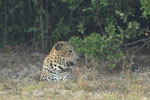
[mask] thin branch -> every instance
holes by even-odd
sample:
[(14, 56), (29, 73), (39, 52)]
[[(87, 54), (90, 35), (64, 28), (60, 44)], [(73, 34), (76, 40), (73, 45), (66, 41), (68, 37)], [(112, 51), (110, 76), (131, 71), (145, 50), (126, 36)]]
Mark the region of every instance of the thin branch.
[(129, 46), (137, 43), (150, 40), (150, 38), (145, 38), (147, 39), (142, 39), (132, 42), (133, 43), (124, 44), (125, 46)]
[(148, 44), (147, 43), (146, 41), (145, 43), (136, 50), (135, 49), (134, 55), (141, 49)]

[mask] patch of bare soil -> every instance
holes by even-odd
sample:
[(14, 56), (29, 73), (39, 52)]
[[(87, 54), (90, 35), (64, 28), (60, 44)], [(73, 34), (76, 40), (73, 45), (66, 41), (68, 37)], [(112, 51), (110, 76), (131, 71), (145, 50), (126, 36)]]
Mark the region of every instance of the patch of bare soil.
[(18, 48), (5, 47), (7, 48), (0, 49), (0, 75), (1, 79), (25, 79), (25, 78), (29, 79), (38, 80), (42, 66), (42, 62), (45, 56), (45, 55), (41, 53), (36, 51), (33, 51), (26, 49), (27, 50)]
[[(41, 71), (42, 67), (42, 63), (46, 55), (41, 52), (36, 51), (32, 51), (32, 50), (27, 48), (9, 47), (9, 46), (4, 48), (0, 48), (0, 100), (149, 100), (150, 96), (150, 60), (150, 55), (137, 55), (137, 59), (135, 59), (135, 65), (133, 66), (138, 66), (147, 69), (142, 69), (143, 71), (136, 73), (130, 74), (132, 73), (118, 73), (107, 75), (106, 76), (100, 71), (92, 69), (82, 68), (78, 70), (76, 70), (75, 74), (74, 79), (66, 82), (54, 83), (56, 84), (50, 83), (44, 83), (39, 81)], [(103, 65), (99, 65), (97, 66), (101, 66)]]

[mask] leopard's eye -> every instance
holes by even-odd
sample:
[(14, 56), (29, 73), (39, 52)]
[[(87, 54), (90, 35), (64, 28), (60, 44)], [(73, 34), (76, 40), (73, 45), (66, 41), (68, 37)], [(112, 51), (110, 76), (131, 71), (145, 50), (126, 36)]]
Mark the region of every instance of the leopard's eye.
[(72, 56), (73, 55), (73, 51), (71, 50), (67, 50), (66, 53), (67, 56)]
[(72, 53), (72, 50), (67, 50), (71, 53)]

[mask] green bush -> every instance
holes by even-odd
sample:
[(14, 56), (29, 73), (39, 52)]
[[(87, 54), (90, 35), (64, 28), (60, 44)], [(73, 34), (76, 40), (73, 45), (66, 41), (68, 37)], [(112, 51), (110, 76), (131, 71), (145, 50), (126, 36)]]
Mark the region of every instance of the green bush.
[(143, 11), (143, 16), (146, 17), (149, 15), (150, 15), (150, 0), (140, 0), (142, 7), (141, 8)]
[(108, 36), (104, 35), (100, 35), (99, 33), (92, 33), (92, 34), (88, 36), (83, 39), (82, 39), (79, 37), (73, 37), (69, 40), (73, 43), (71, 44), (74, 44), (77, 49), (77, 51), (85, 55), (86, 56), (92, 57), (92, 58), (96, 59), (100, 58), (104, 58), (105, 61), (109, 62), (109, 67), (113, 67), (115, 66), (115, 62), (114, 61), (118, 60), (122, 57), (123, 53), (120, 51), (119, 46), (120, 45), (122, 44), (122, 36), (120, 34), (116, 34), (115, 32), (115, 28), (114, 25), (110, 24), (109, 23), (108, 27), (105, 28), (106, 32), (108, 32)]
[[(142, 35), (142, 31), (146, 28), (148, 29), (150, 11), (149, 0), (117, 0), (119, 1), (113, 0), (52, 0), (54, 1), (46, 0), (5, 0), (0, 0), (0, 10), (1, 14), (0, 19), (0, 40), (1, 44), (11, 44), (15, 45), (22, 44), (26, 44), (34, 46), (34, 44), (44, 49), (50, 48), (52, 45), (58, 41), (64, 40), (64, 41), (75, 35), (80, 37), (84, 37), (84, 42), (94, 35), (91, 33), (95, 33), (99, 34), (98, 39), (100, 42), (104, 43), (108, 50), (110, 43), (114, 49), (119, 48), (115, 45), (121, 45), (125, 39), (127, 44), (129, 40), (133, 41), (144, 37), (138, 37)], [(94, 54), (101, 51), (92, 51), (95, 53), (87, 53), (90, 55), (96, 55)], [(99, 47), (102, 49), (101, 53), (105, 47)], [(110, 56), (110, 57), (104, 59), (114, 58)], [(105, 56), (109, 53), (104, 53)], [(142, 15), (143, 13), (143, 17), (141, 17)]]

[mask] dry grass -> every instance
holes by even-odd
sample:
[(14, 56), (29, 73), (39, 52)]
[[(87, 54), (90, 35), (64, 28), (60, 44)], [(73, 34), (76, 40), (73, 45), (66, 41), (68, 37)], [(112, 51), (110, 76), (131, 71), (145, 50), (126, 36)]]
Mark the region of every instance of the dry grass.
[[(41, 53), (33, 54), (28, 52), (14, 53), (7, 52), (5, 53), (1, 50), (0, 57), (0, 100), (149, 100), (150, 96), (150, 82), (149, 55), (142, 58), (144, 56), (136, 57), (138, 58), (136, 62), (148, 69), (143, 73), (132, 73), (128, 72), (118, 73), (112, 74), (114, 73), (108, 72), (108, 73), (101, 69), (102, 68), (108, 68), (105, 66), (101, 66), (92, 61), (92, 63), (87, 61), (86, 67), (83, 67), (75, 70), (74, 74), (73, 79), (66, 82), (54, 83), (46, 83), (37, 81), (36, 79), (39, 79), (39, 75), (38, 77), (37, 74), (40, 75), (40, 66), (42, 66), (42, 61), (40, 60), (45, 58), (44, 54), (42, 57)], [(94, 69), (94, 65), (100, 69), (96, 70)], [(125, 66), (127, 66), (128, 62), (127, 65), (125, 62)], [(33, 72), (37, 72), (38, 73), (33, 73)], [(19, 76), (21, 77), (17, 77), (17, 75)], [(86, 68), (89, 67), (89, 69)]]
[(66, 82), (56, 83), (47, 83), (39, 82), (28, 80), (17, 81), (13, 80), (5, 81), (1, 83), (0, 84), (0, 100), (148, 100), (149, 97), (150, 99), (150, 77), (149, 79), (150, 74), (145, 75), (137, 74), (138, 75), (124, 73), (124, 74), (101, 77), (98, 79), (96, 75), (92, 70), (84, 69), (85, 72), (88, 72), (86, 73), (80, 73), (80, 71), (78, 71), (74, 79)]

